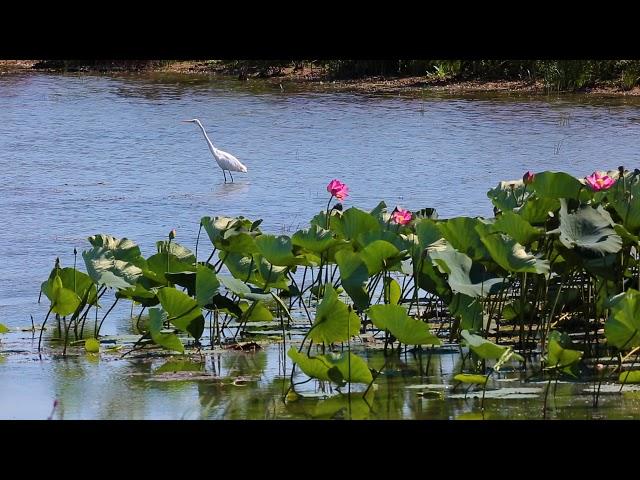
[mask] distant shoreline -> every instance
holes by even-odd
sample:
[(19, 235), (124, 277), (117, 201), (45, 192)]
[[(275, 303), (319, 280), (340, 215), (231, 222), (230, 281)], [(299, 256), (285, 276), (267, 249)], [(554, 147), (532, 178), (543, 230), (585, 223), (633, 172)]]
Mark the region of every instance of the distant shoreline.
[(29, 71), (70, 72), (108, 74), (123, 73), (173, 73), (189, 75), (218, 75), (226, 77), (230, 76), (254, 79), (258, 78), (277, 87), (282, 84), (291, 83), (318, 91), (333, 92), (357, 92), (373, 94), (409, 94), (432, 93), (457, 94), (474, 93), (496, 93), (533, 95), (560, 94), (582, 94), (598, 96), (640, 96), (640, 85), (627, 90), (612, 82), (602, 82), (594, 86), (573, 91), (560, 91), (546, 87), (542, 81), (510, 80), (466, 80), (439, 78), (432, 76), (376, 76), (348, 79), (332, 79), (326, 69), (305, 67), (297, 69), (286, 67), (276, 73), (264, 75), (254, 72), (241, 72), (217, 61), (207, 60), (142, 62), (138, 61), (94, 63), (66, 68), (61, 62), (32, 60), (0, 60), (0, 75)]

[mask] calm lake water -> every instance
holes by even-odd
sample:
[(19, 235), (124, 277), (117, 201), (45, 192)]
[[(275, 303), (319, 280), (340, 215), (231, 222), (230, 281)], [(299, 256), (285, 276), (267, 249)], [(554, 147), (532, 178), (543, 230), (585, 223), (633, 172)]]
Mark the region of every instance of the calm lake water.
[[(360, 94), (303, 92), (285, 84), (284, 92), (258, 81), (244, 83), (207, 77), (18, 74), (0, 76), (0, 217), (1, 233), (0, 323), (15, 327), (30, 325), (30, 314), (40, 324), (47, 308), (36, 303), (40, 286), (59, 255), (64, 266), (73, 266), (73, 249), (85, 250), (89, 234), (106, 233), (135, 240), (147, 256), (154, 252), (154, 243), (176, 227), (179, 242), (193, 248), (202, 215), (237, 215), (264, 219), (262, 231), (289, 234), (307, 225), (309, 219), (326, 205), (328, 181), (337, 177), (349, 185), (351, 193), (345, 204), (369, 209), (381, 201), (411, 209), (436, 206), (441, 217), (468, 215), (492, 216), (492, 206), (485, 193), (501, 180), (520, 178), (524, 171), (561, 170), (577, 175), (588, 175), (595, 169), (637, 166), (640, 131), (640, 99), (569, 96), (433, 96), (421, 98), (367, 96)], [(97, 368), (82, 358), (41, 363), (21, 353), (18, 359), (0, 357), (0, 417), (46, 418), (53, 398), (60, 397), (59, 384), (96, 403), (67, 409), (65, 418), (139, 418), (224, 417), (211, 412), (192, 414), (185, 408), (204, 403), (201, 384), (162, 385), (162, 398), (151, 395), (133, 411), (114, 413), (82, 389), (107, 389), (113, 398), (135, 388), (136, 365), (123, 360), (112, 368)], [(249, 167), (248, 175), (234, 174), (235, 184), (226, 184), (197, 127), (179, 120), (199, 117), (216, 146), (234, 154)], [(423, 418), (405, 406), (389, 416), (396, 418)], [(111, 315), (105, 333), (118, 333), (117, 315)], [(87, 370), (102, 379), (87, 384)], [(17, 350), (33, 351), (30, 341), (26, 340)], [(278, 376), (265, 374), (273, 389)]]

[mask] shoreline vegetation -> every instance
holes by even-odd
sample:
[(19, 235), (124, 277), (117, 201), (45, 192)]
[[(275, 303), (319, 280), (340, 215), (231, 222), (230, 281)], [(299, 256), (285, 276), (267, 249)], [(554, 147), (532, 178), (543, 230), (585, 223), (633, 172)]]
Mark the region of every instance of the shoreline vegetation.
[(97, 60), (0, 60), (0, 74), (31, 71), (99, 73), (166, 73), (231, 76), (239, 80), (262, 79), (277, 86), (286, 83), (327, 91), (352, 91), (375, 94), (424, 93), (466, 93), (487, 92), (524, 94), (577, 93), (610, 96), (640, 96), (640, 60), (327, 60)]

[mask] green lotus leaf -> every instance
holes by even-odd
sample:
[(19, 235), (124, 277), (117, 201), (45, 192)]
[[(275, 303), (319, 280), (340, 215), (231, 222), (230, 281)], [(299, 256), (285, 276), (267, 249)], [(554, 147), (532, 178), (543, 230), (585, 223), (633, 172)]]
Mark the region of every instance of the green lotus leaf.
[(527, 252), (523, 246), (514, 239), (506, 235), (498, 233), (489, 233), (489, 227), (486, 225), (481, 225), (476, 228), (482, 233), (481, 240), (490, 254), (491, 258), (501, 267), (507, 271), (512, 272), (527, 272), (541, 274), (548, 274), (550, 267), (549, 261), (535, 256)]
[(151, 307), (156, 305), (160, 302), (155, 292), (148, 290), (138, 283), (133, 287), (118, 290), (115, 294), (116, 298), (128, 299), (138, 303), (146, 307)]
[(367, 267), (369, 277), (375, 275), (384, 269), (388, 269), (395, 264), (399, 263), (404, 255), (395, 246), (388, 242), (383, 240), (376, 240), (362, 249), (358, 254)]
[(376, 327), (387, 330), (399, 341), (408, 345), (440, 345), (441, 341), (434, 335), (430, 333), (427, 323), (412, 318), (408, 316), (405, 308), (399, 305), (384, 305), (374, 305), (367, 310), (367, 313)]
[(162, 333), (163, 326), (167, 319), (167, 313), (157, 308), (151, 308), (149, 311), (149, 333), (154, 343), (166, 349), (184, 353), (184, 347), (178, 336), (173, 333)]
[(466, 330), (462, 330), (461, 335), (464, 339), (468, 347), (477, 355), (483, 359), (487, 360), (489, 359), (493, 359), (497, 360), (501, 358), (504, 353), (509, 349), (509, 347), (501, 346), (489, 341), (478, 335), (473, 334)]
[(535, 174), (534, 182), (530, 187), (536, 192), (537, 196), (541, 198), (545, 197), (558, 199), (565, 198), (577, 199), (579, 190), (584, 189), (583, 184), (576, 178), (564, 172), (557, 172), (546, 171)]
[(340, 250), (335, 255), (340, 272), (342, 285), (353, 301), (357, 309), (362, 310), (369, 306), (369, 298), (364, 286), (369, 277), (367, 265), (358, 254), (347, 250)]
[(180, 291), (170, 287), (164, 287), (158, 290), (157, 295), (163, 308), (167, 313), (170, 322), (180, 330), (190, 334), (196, 339), (200, 338), (204, 329), (204, 320), (198, 303), (192, 298)]
[(294, 246), (298, 246), (315, 253), (319, 254), (325, 251), (331, 247), (340, 243), (344, 243), (346, 241), (334, 238), (332, 232), (321, 227), (315, 224), (313, 224), (307, 229), (297, 231), (292, 237), (291, 241)]
[(477, 261), (482, 260), (486, 260), (490, 258), (486, 248), (481, 241), (480, 236), (475, 227), (482, 223), (479, 219), (467, 217), (458, 217), (443, 221), (437, 223), (438, 227), (446, 240), (457, 250), (469, 256), (473, 260)]
[(496, 188), (492, 189), (487, 192), (487, 197), (490, 198), (495, 207), (504, 212), (512, 210), (519, 206), (533, 193), (530, 187), (526, 188), (522, 180), (518, 180), (514, 181), (501, 181)]
[(578, 363), (583, 356), (583, 352), (574, 349), (570, 349), (571, 341), (569, 337), (566, 333), (562, 333), (558, 331), (552, 331), (549, 336), (548, 341), (548, 353), (545, 360), (548, 369), (559, 370), (571, 375), (574, 375), (571, 371), (571, 367)]
[(496, 218), (494, 223), (491, 226), (491, 230), (495, 232), (502, 232), (507, 234), (519, 243), (523, 245), (528, 245), (534, 241), (544, 233), (544, 230), (534, 227), (520, 216), (513, 212), (509, 211), (503, 213)]
[(89, 275), (93, 281), (99, 285), (105, 285), (109, 287), (118, 289), (131, 287), (135, 285), (138, 279), (142, 274), (142, 269), (136, 265), (127, 261), (116, 259), (112, 250), (106, 250), (102, 247), (96, 247), (87, 251), (83, 251), (82, 255)]
[(191, 264), (195, 263), (196, 259), (194, 254), (192, 251), (176, 242), (163, 240), (156, 242), (157, 253), (169, 253), (177, 258), (182, 262), (186, 263)]
[(385, 277), (383, 281), (384, 295), (384, 299), (385, 303), (390, 304), (399, 304), (401, 299), (401, 288), (399, 284), (396, 280), (389, 277)]
[(343, 342), (358, 334), (360, 329), (360, 318), (346, 304), (339, 300), (338, 295), (330, 282), (324, 286), (324, 294), (323, 299), (319, 304), (316, 311), (316, 317), (313, 325), (307, 337), (317, 343), (321, 342), (327, 345), (337, 342)]
[(561, 199), (560, 218), (560, 226), (556, 229), (548, 232), (548, 234), (560, 234), (559, 240), (566, 248), (583, 250), (595, 254), (603, 255), (607, 253), (617, 253), (622, 248), (622, 238), (613, 230), (614, 223), (609, 213), (601, 206), (594, 208), (588, 205), (579, 207), (575, 213), (568, 213), (566, 200)]
[(610, 314), (605, 324), (605, 334), (608, 343), (620, 349), (629, 350), (640, 346), (640, 292), (631, 288), (626, 291), (610, 299), (608, 303), (610, 306)]
[(293, 360), (304, 373), (310, 377), (325, 381), (332, 381), (339, 384), (346, 382), (368, 384), (372, 382), (373, 378), (365, 360), (358, 356), (352, 353), (347, 353), (337, 354), (333, 353), (312, 357), (297, 351), (293, 346), (288, 352), (288, 356)]
[(195, 291), (196, 300), (199, 306), (202, 307), (211, 303), (213, 298), (219, 291), (220, 283), (214, 271), (206, 266), (202, 265), (198, 265), (196, 270)]

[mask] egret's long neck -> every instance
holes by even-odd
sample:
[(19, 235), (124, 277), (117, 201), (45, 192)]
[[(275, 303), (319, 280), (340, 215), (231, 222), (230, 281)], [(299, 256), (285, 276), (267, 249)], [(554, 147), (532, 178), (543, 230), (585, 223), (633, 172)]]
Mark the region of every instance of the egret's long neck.
[(203, 134), (209, 146), (211, 152), (215, 155), (215, 151), (216, 149), (212, 142), (208, 136), (204, 128), (200, 122), (196, 122), (202, 131)]

